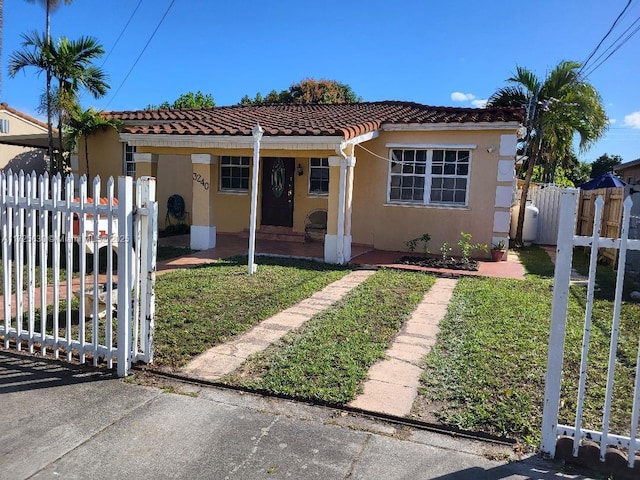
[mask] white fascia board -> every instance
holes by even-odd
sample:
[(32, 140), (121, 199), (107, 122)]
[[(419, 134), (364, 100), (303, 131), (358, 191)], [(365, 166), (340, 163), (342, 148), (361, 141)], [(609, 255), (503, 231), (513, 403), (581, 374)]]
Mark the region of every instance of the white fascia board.
[(346, 147), (346, 145), (353, 145), (363, 143), (370, 140), (377, 138), (379, 134), (378, 130), (374, 130), (374, 131), (359, 135), (355, 137), (348, 140), (342, 142), (343, 146), (342, 148)]
[(389, 143), (385, 144), (385, 148), (397, 148), (420, 149), (457, 149), (472, 150), (477, 148), (477, 144), (429, 144), (407, 143)]
[[(125, 142), (132, 146), (167, 147), (215, 148), (228, 149), (244, 149), (253, 148), (254, 140), (252, 136), (212, 135), (187, 135), (155, 134), (134, 134), (120, 133), (120, 141)], [(344, 141), (341, 136), (328, 136), (324, 137), (314, 136), (264, 136), (260, 143), (262, 149), (303, 150), (333, 150)]]
[(433, 131), (456, 130), (516, 130), (520, 127), (520, 122), (479, 122), (477, 123), (469, 122), (463, 123), (440, 123), (418, 124), (385, 124), (381, 126), (381, 130), (386, 131)]

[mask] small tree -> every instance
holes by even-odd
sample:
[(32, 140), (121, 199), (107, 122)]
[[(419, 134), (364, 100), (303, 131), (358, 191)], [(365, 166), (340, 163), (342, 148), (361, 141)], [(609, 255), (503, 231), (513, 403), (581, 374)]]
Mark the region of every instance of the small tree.
[(203, 94), (200, 90), (195, 93), (189, 92), (182, 94), (172, 103), (166, 101), (158, 105), (148, 105), (145, 110), (174, 109), (195, 109), (215, 107), (215, 102), (213, 96), (210, 94)]
[(91, 107), (84, 111), (77, 103), (69, 111), (68, 123), (66, 127), (67, 139), (67, 147), (69, 151), (73, 151), (77, 146), (78, 139), (82, 138), (84, 142), (84, 148), (87, 178), (90, 178), (90, 166), (89, 157), (88, 138), (95, 133), (106, 130), (110, 128), (119, 129), (121, 125), (121, 120), (106, 118), (101, 111), (96, 111)]
[(243, 96), (239, 103), (241, 105), (297, 104), (324, 104), (357, 103), (362, 101), (362, 98), (356, 95), (349, 85), (333, 80), (323, 79), (319, 80), (308, 78), (296, 83), (292, 84), (289, 89), (278, 92), (274, 89), (264, 98), (259, 91), (253, 99), (247, 95)]
[(605, 153), (596, 159), (591, 165), (591, 171), (590, 178), (596, 178), (606, 173), (612, 172), (614, 167), (623, 163), (622, 157), (618, 155), (614, 155), (610, 156)]

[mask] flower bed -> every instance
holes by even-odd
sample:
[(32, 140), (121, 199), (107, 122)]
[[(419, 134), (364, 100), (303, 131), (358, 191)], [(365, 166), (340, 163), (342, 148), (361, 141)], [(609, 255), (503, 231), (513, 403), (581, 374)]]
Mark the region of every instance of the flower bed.
[(449, 257), (446, 259), (439, 257), (411, 256), (402, 256), (398, 261), (398, 263), (425, 267), (449, 269), (456, 270), (477, 271), (479, 266), (478, 262), (474, 260), (470, 260), (465, 262), (459, 259)]

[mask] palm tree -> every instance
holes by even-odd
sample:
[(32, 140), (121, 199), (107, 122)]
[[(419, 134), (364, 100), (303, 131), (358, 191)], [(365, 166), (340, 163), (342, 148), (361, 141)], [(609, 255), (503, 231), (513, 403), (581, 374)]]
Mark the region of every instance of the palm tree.
[(88, 138), (95, 133), (106, 130), (110, 128), (119, 129), (121, 124), (120, 120), (106, 118), (101, 111), (96, 111), (91, 107), (84, 111), (77, 103), (70, 108), (67, 123), (65, 130), (67, 134), (67, 143), (69, 151), (75, 150), (79, 138), (82, 138), (84, 142), (84, 148), (87, 178), (91, 178), (90, 173)]
[[(86, 90), (95, 98), (100, 98), (106, 94), (109, 86), (106, 82), (107, 76), (101, 68), (92, 65), (92, 60), (99, 58), (105, 51), (95, 38), (83, 36), (78, 40), (71, 40), (62, 36), (56, 43), (51, 45), (51, 71), (53, 78), (58, 81), (56, 92), (52, 97), (56, 104), (58, 119), (58, 131), (60, 144), (62, 147), (63, 125), (68, 111), (77, 104), (80, 90)], [(61, 153), (59, 167), (62, 167), (63, 158)]]
[[(51, 84), (52, 78), (52, 73), (50, 68), (46, 66), (46, 87), (45, 91), (46, 99), (47, 123), (48, 131), (48, 153), (50, 161), (50, 167), (53, 172), (54, 161), (53, 156), (53, 133), (52, 110)], [(45, 33), (44, 41), (46, 46), (47, 45), (51, 44), (50, 23), (50, 19), (51, 13), (55, 11), (61, 4), (61, 0), (26, 0), (30, 3), (35, 3), (36, 1), (45, 7), (46, 14)], [(63, 0), (66, 5), (70, 4), (73, 0)]]
[[(106, 75), (103, 70), (91, 64), (92, 60), (100, 57), (104, 52), (102, 46), (94, 39), (90, 37), (83, 37), (76, 41), (63, 37), (56, 43), (48, 42), (45, 37), (36, 32), (28, 34), (23, 34), (23, 49), (12, 54), (9, 60), (9, 74), (12, 78), (20, 71), (28, 67), (35, 67), (39, 73), (48, 72), (58, 81), (56, 95), (52, 95), (49, 91), (45, 92), (45, 103), (49, 112), (52, 108), (54, 100), (58, 114), (60, 145), (62, 150), (62, 124), (64, 120), (64, 113), (67, 108), (75, 103), (81, 89), (86, 89), (95, 99), (105, 95), (109, 87), (106, 81)], [(50, 139), (49, 149), (53, 152), (53, 132), (51, 127), (49, 131)], [(53, 155), (50, 155), (50, 169), (53, 173), (56, 169)]]
[(599, 94), (591, 84), (579, 76), (580, 63), (568, 61), (561, 62), (542, 80), (529, 70), (518, 66), (515, 75), (507, 79), (511, 85), (498, 89), (489, 99), (487, 107), (517, 107), (526, 109), (526, 118), (525, 122), (526, 134), (522, 143), (522, 153), (529, 158), (520, 204), (515, 243), (521, 245), (526, 201), (534, 169), (537, 163), (553, 162), (557, 159), (570, 159), (573, 152), (573, 141), (575, 133), (580, 138), (579, 151), (584, 152), (605, 133), (608, 125), (608, 119)]

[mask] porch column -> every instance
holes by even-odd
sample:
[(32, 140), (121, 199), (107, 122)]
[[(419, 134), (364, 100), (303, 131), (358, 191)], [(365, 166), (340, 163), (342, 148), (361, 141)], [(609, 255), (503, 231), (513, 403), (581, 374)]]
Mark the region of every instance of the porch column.
[(327, 224), (327, 232), (324, 243), (325, 255), (325, 262), (330, 263), (345, 264), (351, 259), (351, 213), (353, 181), (353, 168), (355, 164), (355, 157), (351, 156), (346, 158), (338, 156), (332, 156), (328, 158), (330, 170), (330, 177)]
[(216, 247), (216, 230), (213, 207), (213, 197), (216, 162), (214, 157), (209, 154), (191, 154), (193, 180), (192, 185), (192, 205), (191, 209), (192, 223), (190, 230), (190, 248), (194, 250), (202, 250)]
[(158, 155), (149, 153), (139, 153), (135, 152), (133, 156), (136, 168), (136, 178), (140, 178), (144, 176), (157, 177)]

